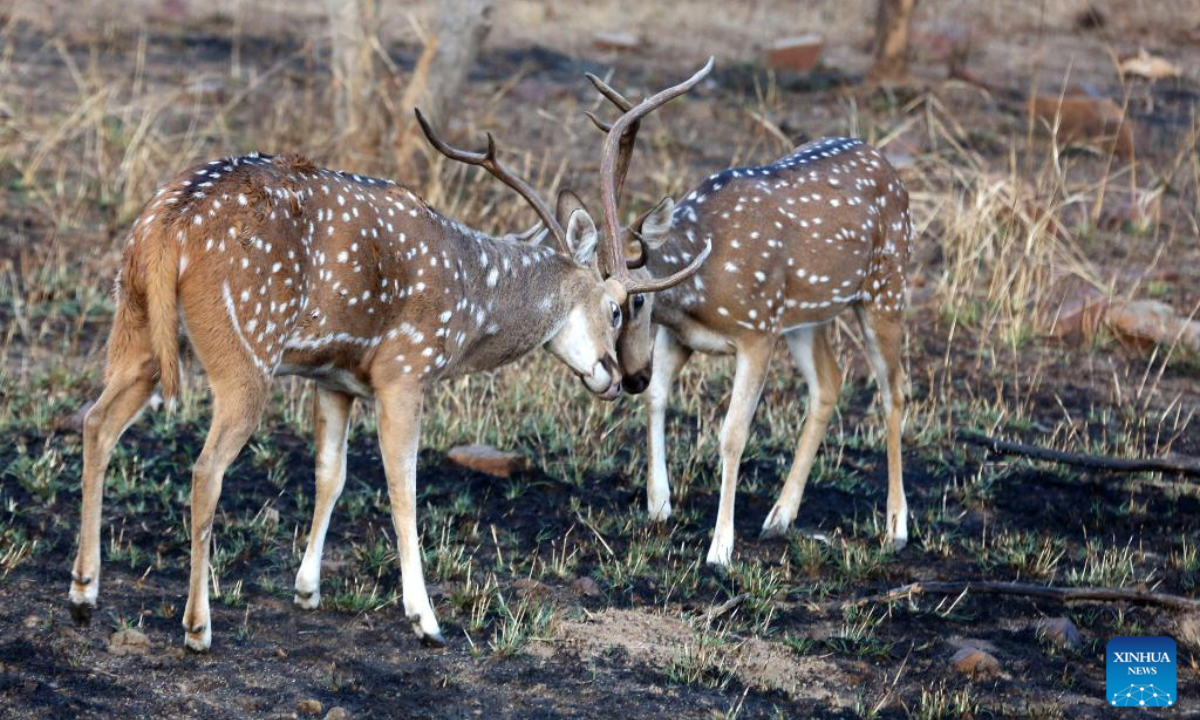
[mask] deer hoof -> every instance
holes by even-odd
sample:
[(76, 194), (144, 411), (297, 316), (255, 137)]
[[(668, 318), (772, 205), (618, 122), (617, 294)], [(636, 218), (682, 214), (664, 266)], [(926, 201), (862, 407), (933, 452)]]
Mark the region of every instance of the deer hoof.
[(422, 645), (429, 648), (442, 648), (446, 647), (446, 642), (444, 637), (440, 630), (431, 634), (418, 631), (420, 639)]
[(193, 632), (189, 631), (185, 632), (185, 647), (189, 650), (198, 653), (206, 653), (209, 649), (211, 645), (211, 627), (206, 627), (202, 632)]
[(69, 609), (71, 616), (76, 623), (80, 625), (86, 625), (90, 624), (92, 618), (96, 607), (94, 603), (83, 601), (69, 600)]
[(294, 604), (302, 609), (309, 610), (315, 610), (319, 608), (320, 602), (320, 592), (308, 592), (306, 593), (297, 591), (294, 595)]
[(758, 538), (762, 541), (767, 541), (785, 539), (789, 537), (790, 533), (790, 526), (774, 524), (770, 524), (763, 527)]
[(648, 519), (651, 524), (656, 525), (661, 525), (671, 518), (673, 510), (670, 503), (666, 502), (657, 505), (648, 511)]

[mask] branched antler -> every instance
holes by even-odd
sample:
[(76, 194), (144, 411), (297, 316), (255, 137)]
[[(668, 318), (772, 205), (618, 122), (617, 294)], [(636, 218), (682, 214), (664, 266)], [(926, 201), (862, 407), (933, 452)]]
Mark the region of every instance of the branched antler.
[[(667, 277), (643, 280), (630, 275), (621, 238), (618, 214), (618, 197), (627, 170), (632, 149), (632, 138), (641, 119), (656, 109), (691, 89), (710, 73), (715, 59), (710, 57), (705, 66), (686, 81), (661, 91), (630, 108), (608, 128), (603, 150), (600, 172), (604, 215), (604, 235), (601, 247), (601, 268), (604, 273), (619, 280), (630, 294), (661, 291), (685, 281), (697, 271), (711, 252), (711, 242), (685, 268)], [(629, 104), (620, 94), (602, 82), (589, 77), (600, 92), (620, 107)], [(605, 126), (596, 118), (592, 119), (598, 126)], [(625, 138), (628, 132), (631, 137), (627, 143)]]
[(555, 239), (563, 253), (570, 255), (570, 249), (567, 244), (564, 230), (546, 204), (529, 185), (501, 163), (496, 156), (496, 143), (491, 133), (487, 133), (487, 151), (483, 153), (467, 151), (455, 148), (437, 137), (430, 124), (419, 109), (414, 109), (417, 120), (430, 144), (440, 153), (453, 160), (470, 165), (480, 166), (521, 195), (535, 210), (544, 226)]

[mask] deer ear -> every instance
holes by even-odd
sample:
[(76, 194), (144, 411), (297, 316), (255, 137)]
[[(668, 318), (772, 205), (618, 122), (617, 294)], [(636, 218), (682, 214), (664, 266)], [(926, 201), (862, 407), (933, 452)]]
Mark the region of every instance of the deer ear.
[(664, 242), (672, 227), (675, 204), (672, 198), (666, 196), (662, 201), (639, 219), (637, 225), (639, 234), (650, 248), (656, 248)]
[(568, 245), (571, 249), (575, 260), (578, 264), (585, 266), (593, 265), (596, 258), (596, 251), (599, 235), (593, 220), (586, 210), (582, 208), (577, 208), (571, 213), (567, 223), (566, 238)]
[(576, 193), (568, 189), (564, 189), (559, 192), (556, 203), (555, 216), (561, 226), (565, 227), (569, 223), (569, 219), (575, 210), (581, 209), (586, 210), (586, 206)]

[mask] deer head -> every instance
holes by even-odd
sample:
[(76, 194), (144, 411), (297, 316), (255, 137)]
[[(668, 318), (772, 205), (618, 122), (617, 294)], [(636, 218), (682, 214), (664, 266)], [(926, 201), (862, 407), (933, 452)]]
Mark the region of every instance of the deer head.
[[(651, 322), (654, 299), (653, 294), (637, 294), (629, 298), (624, 308), (626, 320), (617, 340), (617, 357), (623, 372), (623, 389), (632, 394), (640, 394), (648, 386), (652, 371), (652, 360), (655, 337)], [(627, 265), (635, 278), (648, 278), (651, 274), (644, 266), (648, 254), (662, 246), (670, 235), (675, 205), (673, 199), (666, 197), (624, 229), (622, 243), (627, 253)]]
[[(651, 361), (654, 343), (651, 322), (654, 290), (666, 289), (657, 286), (644, 266), (648, 253), (660, 247), (670, 235), (675, 201), (666, 197), (656, 206), (639, 217), (630, 226), (622, 228), (618, 222), (618, 205), (630, 163), (641, 117), (690, 89), (711, 72), (714, 61), (711, 57), (705, 66), (685, 82), (651, 96), (636, 106), (594, 74), (587, 74), (587, 78), (601, 94), (624, 113), (615, 123), (608, 124), (589, 111), (586, 115), (606, 134), (601, 171), (605, 213), (607, 249), (632, 288), (623, 307), (625, 322), (617, 341), (618, 357), (625, 376), (623, 386), (627, 392), (640, 393), (647, 387), (652, 369)], [(692, 260), (680, 282), (692, 276), (709, 256), (710, 244)]]
[(623, 322), (622, 306), (626, 298), (625, 288), (618, 282), (604, 277), (599, 267), (597, 250), (599, 235), (593, 219), (582, 202), (569, 190), (560, 196), (559, 207), (566, 224), (565, 245), (575, 266), (564, 283), (561, 293), (569, 308), (565, 322), (545, 345), (547, 350), (573, 370), (591, 392), (606, 400), (616, 399), (622, 385), (619, 367), (616, 361), (615, 340)]
[(569, 307), (564, 324), (545, 342), (546, 349), (570, 367), (593, 393), (606, 400), (615, 399), (622, 386), (621, 370), (617, 361), (616, 340), (629, 313), (626, 308), (631, 297), (639, 307), (650, 294), (673, 287), (691, 277), (708, 257), (709, 247), (684, 269), (662, 278), (654, 278), (644, 271), (632, 275), (624, 249), (619, 244), (616, 197), (626, 172), (633, 138), (623, 139), (630, 126), (635, 129), (643, 116), (692, 88), (711, 71), (713, 60), (687, 81), (656, 94), (635, 107), (631, 105), (612, 127), (603, 150), (601, 177), (606, 232), (602, 234), (582, 201), (571, 191), (562, 191), (554, 214), (528, 185), (513, 175), (496, 159), (494, 138), (488, 133), (488, 150), (482, 154), (455, 149), (439, 139), (418, 109), (416, 118), (433, 147), (451, 159), (482, 167), (524, 197), (537, 213), (547, 233), (555, 239), (560, 254), (575, 266), (563, 281), (558, 294)]
[[(551, 276), (558, 286), (550, 294), (542, 293), (541, 297), (551, 297), (565, 309), (564, 320), (544, 341), (543, 346), (577, 375), (589, 391), (606, 400), (616, 399), (621, 387), (621, 375), (616, 360), (615, 339), (623, 321), (621, 309), (628, 293), (620, 282), (608, 279), (598, 253), (599, 235), (594, 220), (582, 202), (572, 194), (564, 193), (559, 204), (560, 215), (556, 216), (529, 185), (516, 176), (497, 159), (495, 139), (488, 133), (486, 152), (480, 153), (453, 148), (439, 138), (418, 109), (416, 115), (422, 130), (433, 147), (447, 157), (466, 164), (480, 166), (520, 194), (532, 207), (539, 217), (539, 223), (528, 232), (508, 236), (511, 241), (518, 242), (550, 235), (557, 244), (559, 272)], [(515, 292), (529, 293), (530, 288), (514, 288)]]

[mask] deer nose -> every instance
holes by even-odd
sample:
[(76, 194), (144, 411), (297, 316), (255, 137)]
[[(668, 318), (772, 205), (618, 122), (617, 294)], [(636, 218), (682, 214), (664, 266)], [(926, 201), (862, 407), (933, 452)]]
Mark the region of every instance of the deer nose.
[(632, 394), (640, 394), (648, 387), (650, 380), (651, 373), (649, 369), (626, 375), (622, 380), (622, 386), (625, 392)]
[(621, 378), (621, 373), (619, 364), (612, 355), (605, 355), (600, 361), (600, 363), (603, 368), (615, 382)]

